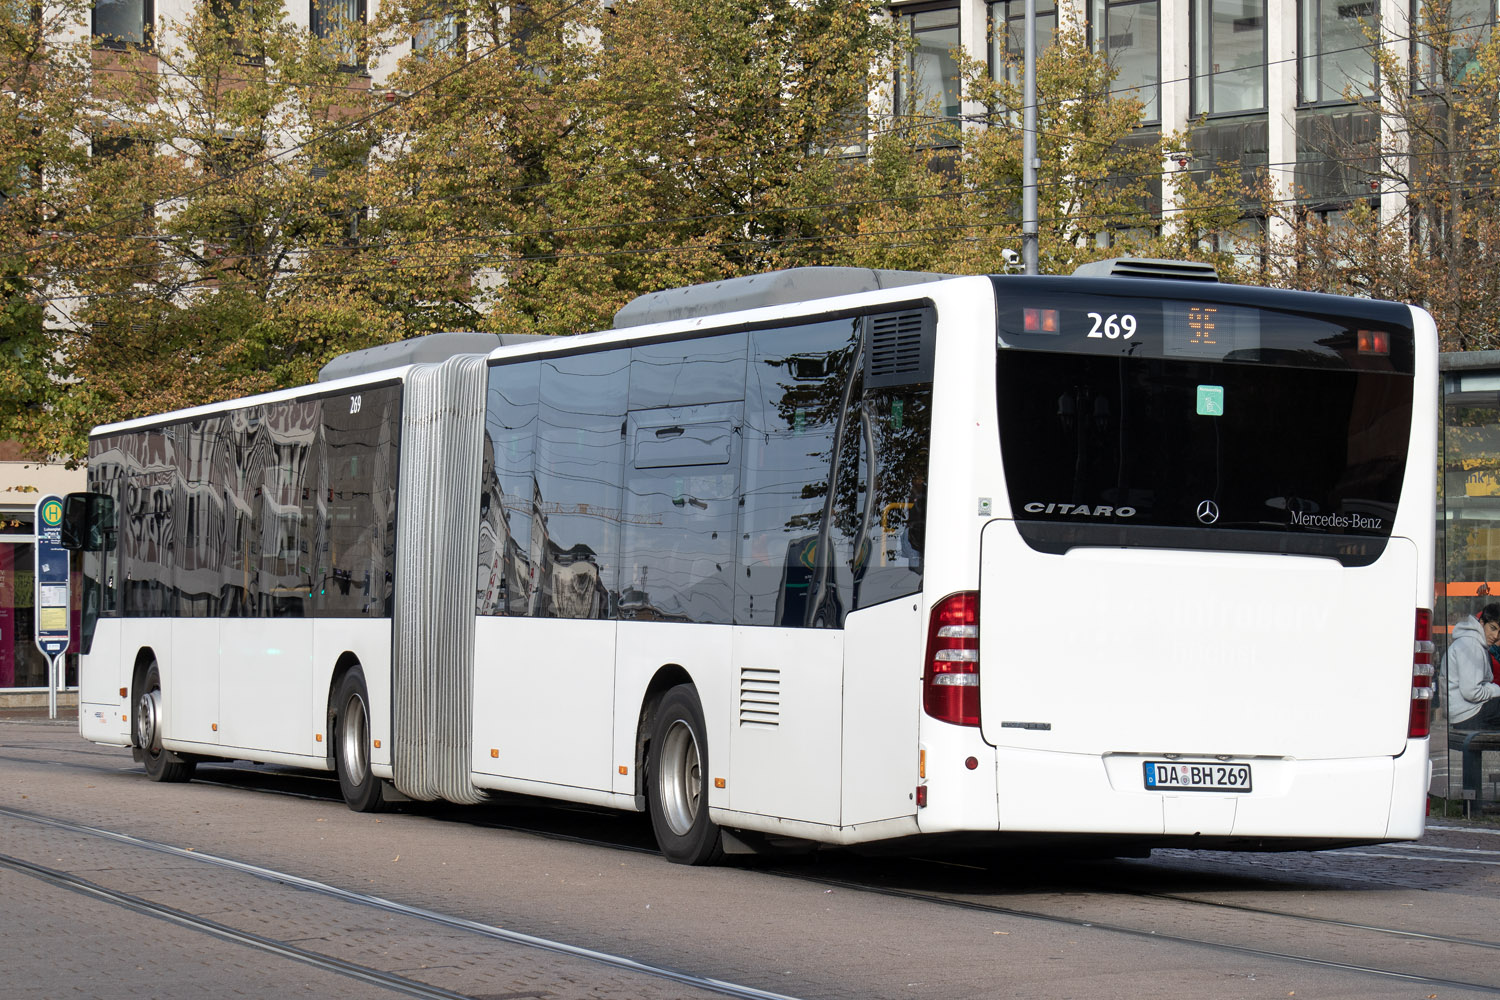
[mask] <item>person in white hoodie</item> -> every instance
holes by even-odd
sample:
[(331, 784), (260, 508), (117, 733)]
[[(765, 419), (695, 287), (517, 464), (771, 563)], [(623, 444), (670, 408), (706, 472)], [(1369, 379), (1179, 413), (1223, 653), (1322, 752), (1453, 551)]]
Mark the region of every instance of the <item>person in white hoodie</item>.
[(1465, 617), (1454, 626), (1446, 666), (1450, 727), (1463, 730), (1500, 730), (1500, 685), (1494, 682), (1488, 648), (1500, 642), (1500, 603), (1491, 603), (1484, 606), (1477, 615)]

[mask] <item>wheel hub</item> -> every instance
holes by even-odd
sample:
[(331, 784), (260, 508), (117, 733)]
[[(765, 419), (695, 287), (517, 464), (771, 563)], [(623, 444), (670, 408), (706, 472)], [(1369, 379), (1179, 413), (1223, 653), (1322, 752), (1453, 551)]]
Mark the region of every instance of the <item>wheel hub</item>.
[(362, 783), (367, 775), (369, 765), (366, 712), (364, 702), (358, 694), (354, 694), (346, 701), (340, 722), (340, 758), (343, 762), (348, 776), (356, 785)]
[(161, 729), (160, 724), (161, 694), (159, 688), (153, 688), (140, 696), (136, 712), (138, 739), (142, 749), (154, 754), (161, 752)]
[(661, 753), (660, 798), (664, 817), (674, 834), (682, 836), (690, 832), (698, 816), (702, 784), (701, 760), (697, 743), (691, 728), (684, 721), (676, 721), (667, 732)]

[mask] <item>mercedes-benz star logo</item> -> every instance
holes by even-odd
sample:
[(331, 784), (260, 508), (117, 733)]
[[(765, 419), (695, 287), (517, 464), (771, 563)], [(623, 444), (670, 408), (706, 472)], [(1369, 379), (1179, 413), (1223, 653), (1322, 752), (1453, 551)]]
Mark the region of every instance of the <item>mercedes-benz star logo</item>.
[(1219, 519), (1220, 513), (1218, 506), (1213, 500), (1204, 500), (1198, 506), (1196, 511), (1198, 519), (1205, 524), (1213, 524)]

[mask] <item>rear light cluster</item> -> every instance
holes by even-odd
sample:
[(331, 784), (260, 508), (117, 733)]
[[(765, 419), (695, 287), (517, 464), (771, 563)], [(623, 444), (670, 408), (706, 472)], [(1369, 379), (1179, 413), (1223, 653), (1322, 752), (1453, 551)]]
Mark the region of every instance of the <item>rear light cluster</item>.
[(1431, 630), (1431, 610), (1418, 608), (1416, 612), (1416, 621), (1408, 738), (1428, 737), (1430, 733), (1430, 709), (1433, 692), (1432, 688), (1434, 673), (1433, 657), (1434, 647)]
[(979, 726), (978, 593), (960, 592), (942, 599), (931, 612), (924, 672), (923, 698), (925, 712), (938, 720), (964, 726)]
[(1379, 330), (1358, 330), (1357, 335), (1357, 349), (1359, 354), (1384, 356), (1390, 354), (1390, 336), (1387, 331)]

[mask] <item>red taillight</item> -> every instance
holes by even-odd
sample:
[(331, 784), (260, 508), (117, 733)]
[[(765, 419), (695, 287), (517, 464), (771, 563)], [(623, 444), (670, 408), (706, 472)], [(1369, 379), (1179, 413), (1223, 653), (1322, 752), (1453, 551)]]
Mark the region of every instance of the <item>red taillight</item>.
[(933, 718), (958, 725), (979, 726), (978, 593), (962, 592), (945, 597), (932, 609), (924, 673), (924, 709)]
[(1431, 610), (1418, 608), (1416, 612), (1416, 621), (1408, 738), (1420, 738), (1430, 736), (1430, 709), (1433, 692), (1432, 686), (1434, 673), (1433, 657), (1434, 647), (1431, 637)]
[(1388, 332), (1384, 331), (1359, 330), (1357, 334), (1357, 347), (1358, 353), (1368, 355), (1388, 355), (1390, 351), (1390, 340)]

